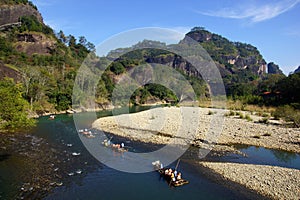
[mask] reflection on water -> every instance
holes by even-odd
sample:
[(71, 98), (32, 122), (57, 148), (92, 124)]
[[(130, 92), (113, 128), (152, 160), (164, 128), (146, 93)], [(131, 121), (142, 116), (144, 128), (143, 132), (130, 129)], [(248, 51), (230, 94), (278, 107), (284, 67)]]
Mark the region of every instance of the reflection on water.
[(294, 159), (295, 160), (297, 158), (297, 154), (293, 152), (288, 152), (275, 150), (271, 150), (271, 151), (278, 161), (285, 163), (292, 163)]
[(271, 165), (285, 167), (291, 168), (300, 169), (300, 154), (299, 154), (292, 152), (280, 150), (273, 149), (269, 149), (262, 147), (243, 145), (238, 144), (233, 146), (239, 149), (239, 150), (247, 155), (246, 157), (234, 154), (235, 155), (229, 155), (222, 158), (222, 160), (226, 160), (231, 162), (246, 163), (252, 164)]

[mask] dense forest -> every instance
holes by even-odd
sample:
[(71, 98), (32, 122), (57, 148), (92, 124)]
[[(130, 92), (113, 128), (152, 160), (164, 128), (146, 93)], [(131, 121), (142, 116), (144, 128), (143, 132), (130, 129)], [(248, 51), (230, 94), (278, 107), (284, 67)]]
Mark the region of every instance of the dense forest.
[[(91, 58), (96, 71), (100, 72), (102, 76), (96, 87), (95, 101), (100, 108), (111, 103), (112, 94), (119, 77), (135, 67), (144, 64), (156, 63), (171, 66), (185, 77), (193, 88), (198, 99), (210, 100), (210, 94), (206, 83), (199, 74), (195, 73), (192, 65), (179, 56), (164, 50), (152, 49), (141, 49), (129, 52), (119, 57), (118, 53), (127, 49), (118, 49), (109, 53), (106, 57), (96, 57), (95, 45), (90, 42), (83, 36), (76, 38), (72, 35), (65, 35), (63, 31), (56, 33), (50, 27), (46, 25), (35, 15), (26, 15), (18, 17), (18, 22), (9, 26), (5, 24), (0, 25), (1, 29), (0, 40), (0, 66), (2, 71), (0, 75), (0, 96), (1, 102), (5, 102), (0, 105), (0, 128), (13, 129), (17, 127), (31, 126), (35, 122), (26, 118), (26, 113), (34, 113), (41, 114), (67, 110), (71, 108), (74, 83), (77, 71), (87, 56)], [(194, 27), (181, 42), (172, 45), (183, 46), (188, 37), (192, 38), (201, 44), (214, 61), (222, 76), (228, 98), (235, 101), (241, 101), (245, 104), (250, 104), (281, 107), (288, 105), (291, 113), (300, 108), (300, 73), (293, 73), (286, 77), (275, 63), (267, 64), (257, 49), (253, 45), (236, 42), (232, 42), (221, 36), (210, 32), (201, 27)], [(129, 104), (142, 104), (156, 102), (179, 104), (181, 99), (173, 91), (161, 85), (149, 83), (132, 92)], [(4, 0), (0, 5), (28, 5), (37, 10), (36, 6), (26, 0)], [(135, 44), (141, 47), (147, 42), (157, 43), (167, 48), (166, 44), (155, 41), (145, 41)], [(105, 71), (101, 71), (101, 63), (111, 63)], [(85, 102), (78, 107), (88, 107), (92, 102)], [(85, 79), (81, 81), (83, 87), (88, 84), (89, 80)]]

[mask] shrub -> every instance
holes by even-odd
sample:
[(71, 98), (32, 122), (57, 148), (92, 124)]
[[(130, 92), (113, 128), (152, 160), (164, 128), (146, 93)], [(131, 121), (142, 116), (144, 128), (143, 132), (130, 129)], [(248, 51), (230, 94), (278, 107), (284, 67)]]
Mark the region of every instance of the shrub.
[(300, 111), (296, 109), (289, 105), (284, 105), (286, 106), (281, 106), (276, 109), (272, 114), (272, 116), (276, 119), (282, 119), (287, 122), (292, 122), (296, 127), (300, 127)]
[(226, 116), (235, 116), (236, 114), (236, 112), (235, 112), (231, 110), (230, 109), (229, 113), (226, 113)]
[(244, 119), (245, 117), (243, 113), (242, 112), (238, 112), (237, 115), (240, 117), (238, 118)]
[(27, 118), (27, 113), (29, 106), (28, 102), (22, 97), (22, 86), (18, 84), (15, 84), (12, 79), (5, 79), (0, 81), (0, 102), (1, 100), (0, 109), (0, 129), (8, 130), (12, 130), (12, 131), (23, 128), (29, 128), (34, 126), (35, 124), (35, 120)]
[(253, 120), (248, 113), (247, 115), (246, 113), (245, 118), (248, 122), (249, 121), (253, 121)]
[(260, 118), (258, 122), (261, 123), (265, 123), (265, 124), (269, 123), (269, 117), (263, 117), (261, 120)]

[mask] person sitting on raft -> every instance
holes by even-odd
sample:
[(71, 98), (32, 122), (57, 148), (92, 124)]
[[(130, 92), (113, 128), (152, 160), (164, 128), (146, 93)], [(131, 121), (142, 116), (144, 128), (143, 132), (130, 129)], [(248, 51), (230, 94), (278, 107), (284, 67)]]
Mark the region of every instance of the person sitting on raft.
[(113, 144), (112, 147), (119, 149), (120, 148), (124, 148), (125, 147), (124, 143), (120, 143), (122, 144)]
[(168, 175), (171, 176), (173, 171), (172, 171), (171, 167), (168, 172)]
[(176, 178), (178, 180), (180, 180), (182, 176), (183, 175), (179, 172)]
[(165, 169), (165, 175), (168, 175), (169, 170), (167, 169)]
[(112, 147), (116, 148), (120, 148), (120, 144), (112, 144)]
[(174, 173), (171, 173), (171, 179), (174, 183), (176, 180)]

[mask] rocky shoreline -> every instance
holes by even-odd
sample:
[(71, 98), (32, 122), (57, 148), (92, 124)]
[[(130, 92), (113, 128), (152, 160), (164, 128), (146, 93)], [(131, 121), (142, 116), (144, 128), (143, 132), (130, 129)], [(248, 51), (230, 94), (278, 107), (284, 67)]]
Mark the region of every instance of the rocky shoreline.
[[(249, 121), (235, 117), (223, 117), (228, 111), (216, 109), (200, 108), (180, 108), (172, 107), (170, 108), (158, 108), (138, 113), (107, 117), (96, 120), (92, 126), (97, 129), (134, 140), (148, 143), (167, 144), (175, 141), (179, 143), (184, 142), (203, 148), (215, 148), (213, 150), (238, 151), (231, 147), (231, 144), (243, 144), (290, 151), (300, 153), (300, 128), (286, 128), (280, 125), (264, 124), (258, 123), (259, 117), (255, 116), (250, 116), (255, 120)], [(206, 162), (200, 162), (199, 165), (213, 172), (220, 181), (230, 181), (261, 194), (267, 198), (276, 199), (299, 199), (300, 171), (296, 169), (291, 169), (280, 167), (257, 165), (228, 163)], [(220, 129), (221, 133), (216, 132)]]
[[(241, 144), (251, 145), (300, 153), (300, 128), (288, 128), (278, 125), (266, 124), (258, 123), (259, 117), (255, 116), (251, 116), (255, 120), (249, 121), (235, 117), (224, 117), (224, 114), (229, 111), (217, 109), (200, 108), (192, 107), (188, 108), (167, 107), (163, 108), (158, 108), (138, 113), (107, 117), (96, 120), (93, 124), (92, 127), (98, 129), (135, 140), (144, 142), (160, 144), (168, 144), (172, 139), (176, 138), (176, 142), (181, 139), (193, 145), (206, 148), (208, 144), (218, 144), (222, 145)], [(214, 114), (209, 114), (211, 112)]]
[(298, 200), (300, 196), (300, 170), (273, 166), (259, 165), (247, 164), (229, 163), (207, 162), (199, 162), (204, 167), (210, 169), (215, 173), (221, 175), (212, 177), (217, 180), (219, 183), (224, 182), (224, 185), (227, 180), (229, 180), (245, 186), (248, 189), (255, 191), (259, 194), (263, 195), (267, 198), (276, 199), (291, 199)]

